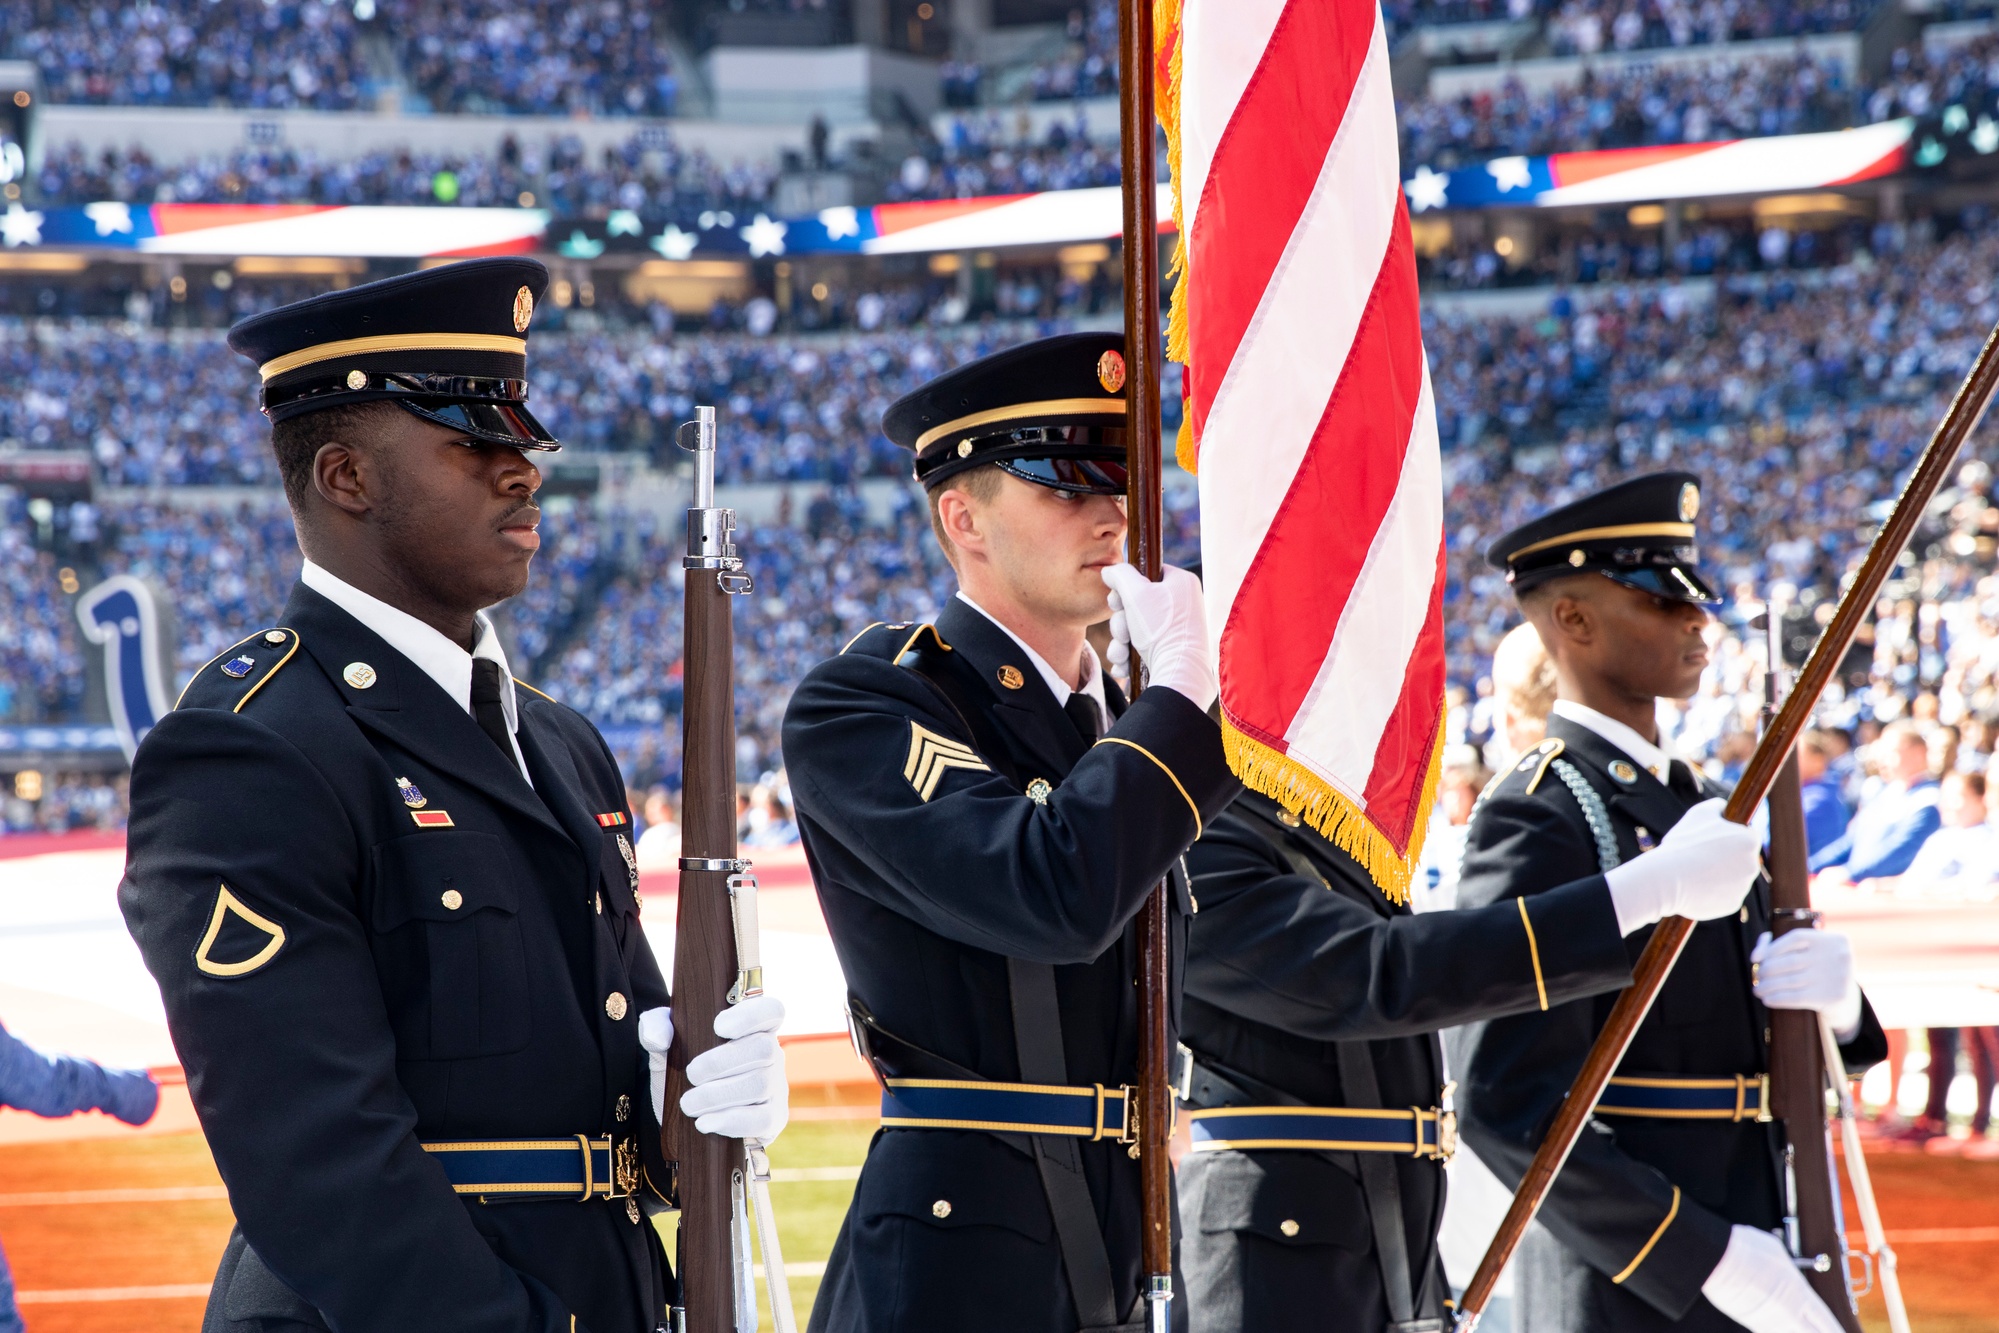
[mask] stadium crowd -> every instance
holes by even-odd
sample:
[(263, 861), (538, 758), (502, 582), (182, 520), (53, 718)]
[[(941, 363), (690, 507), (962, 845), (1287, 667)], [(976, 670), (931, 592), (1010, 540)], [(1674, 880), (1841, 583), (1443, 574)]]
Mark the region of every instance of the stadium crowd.
[[(600, 0), (584, 6), (549, 0), (351, 0), (183, 0), (131, 5), (59, 3), (55, 0), (7, 0), (0, 4), (0, 56), (34, 61), (51, 100), (71, 103), (178, 106), (225, 105), (262, 109), (351, 110), (367, 106), (398, 79), (431, 111), (554, 115), (671, 115), (678, 104), (678, 81), (667, 44), (666, 7), (646, 0)], [(371, 72), (361, 48), (368, 33), (378, 33), (396, 69)]]

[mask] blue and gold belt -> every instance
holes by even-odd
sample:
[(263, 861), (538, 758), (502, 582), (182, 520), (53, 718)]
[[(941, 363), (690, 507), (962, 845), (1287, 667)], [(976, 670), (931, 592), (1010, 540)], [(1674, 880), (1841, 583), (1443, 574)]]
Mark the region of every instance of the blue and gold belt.
[(1681, 1078), (1621, 1076), (1611, 1078), (1596, 1108), (1596, 1114), (1666, 1119), (1722, 1120), (1735, 1122), (1771, 1120), (1768, 1074), (1713, 1078)]
[(610, 1137), (575, 1136), (544, 1140), (432, 1141), (419, 1144), (441, 1167), (458, 1195), (564, 1198), (580, 1201), (626, 1198), (636, 1191), (640, 1176), (637, 1145), (629, 1136), (614, 1144)]
[(932, 1128), (1054, 1135), (1128, 1143), (1133, 1139), (1130, 1089), (1125, 1087), (1043, 1085), (974, 1081), (890, 1078), (886, 1081), (880, 1105), (883, 1128)]
[(1456, 1149), (1456, 1119), (1453, 1111), (1416, 1107), (1398, 1110), (1283, 1106), (1228, 1106), (1190, 1111), (1192, 1151), (1288, 1149), (1322, 1151), (1395, 1153), (1408, 1156), (1448, 1160)]

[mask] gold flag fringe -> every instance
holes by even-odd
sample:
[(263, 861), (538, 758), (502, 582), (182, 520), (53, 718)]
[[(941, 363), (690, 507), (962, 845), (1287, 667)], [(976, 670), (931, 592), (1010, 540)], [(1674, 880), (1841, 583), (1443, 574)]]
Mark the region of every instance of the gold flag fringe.
[[(1182, 192), (1181, 120), (1184, 38), (1181, 28), (1183, 0), (1154, 0), (1154, 29), (1159, 41), (1168, 45), (1164, 80), (1159, 80), (1155, 93), (1155, 110), (1166, 137), (1171, 191), (1171, 210), (1176, 229), (1174, 256), (1165, 276), (1174, 283), (1167, 328), (1167, 358), (1187, 366), (1190, 352), (1187, 276), (1188, 246)], [(1198, 447), (1191, 414), (1191, 402), (1183, 398), (1183, 416), (1174, 445), (1178, 465), (1190, 473), (1196, 472)]]
[(1444, 729), (1441, 711), (1407, 849), (1401, 853), (1352, 799), (1287, 756), (1241, 732), (1224, 716), (1222, 725), (1225, 754), (1232, 771), (1245, 786), (1275, 800), (1352, 857), (1365, 869), (1390, 903), (1404, 906), (1419, 862), (1440, 779)]

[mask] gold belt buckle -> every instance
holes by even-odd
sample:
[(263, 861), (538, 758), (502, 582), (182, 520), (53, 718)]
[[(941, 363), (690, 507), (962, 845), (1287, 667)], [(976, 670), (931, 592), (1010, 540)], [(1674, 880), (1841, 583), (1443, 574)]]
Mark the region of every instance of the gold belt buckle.
[[(1116, 1089), (1107, 1089), (1103, 1084), (1095, 1084), (1095, 1122), (1092, 1142), (1110, 1138), (1120, 1144), (1134, 1143), (1136, 1135), (1135, 1112), (1132, 1087), (1122, 1084)], [(1124, 1110), (1123, 1125), (1114, 1133), (1105, 1125), (1107, 1104), (1114, 1098), (1122, 1099)]]
[(628, 1136), (615, 1142), (612, 1148), (612, 1179), (608, 1196), (613, 1201), (623, 1198), (628, 1219), (635, 1224), (640, 1220), (640, 1210), (636, 1196), (641, 1177), (639, 1155), (636, 1140)]

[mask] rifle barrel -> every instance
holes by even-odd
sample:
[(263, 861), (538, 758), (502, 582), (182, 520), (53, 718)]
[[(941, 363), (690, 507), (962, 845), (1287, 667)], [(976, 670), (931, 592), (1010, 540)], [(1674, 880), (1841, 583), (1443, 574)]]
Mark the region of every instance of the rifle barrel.
[[(678, 1109), (688, 1061), (720, 1043), (712, 1027), (738, 974), (727, 868), (683, 869), (680, 873), (673, 986), (674, 1034), (669, 1060), (663, 1142), (665, 1159), (675, 1164), (676, 1195), (680, 1205), (678, 1273), (684, 1319), (679, 1333), (737, 1333), (733, 1180), (744, 1160), (742, 1142), (700, 1132)], [(730, 554), (726, 523), (714, 518), (714, 408), (699, 407), (694, 506), (689, 509), (688, 560), (684, 572), (684, 652), (682, 857), (715, 866), (732, 864), (737, 856), (731, 598), (714, 563)]]
[[(1999, 384), (1999, 325), (1995, 325), (1801, 672), (1753, 754), (1726, 805), (1725, 818), (1745, 824), (1769, 790), (1821, 695), (1965, 440), (1978, 423)], [(1498, 1279), (1586, 1125), (1602, 1093), (1689, 938), (1696, 923), (1680, 916), (1659, 921), (1636, 967), (1633, 984), (1620, 995), (1525, 1175), (1500, 1227), (1465, 1292), (1460, 1306), (1459, 1333), (1471, 1333), (1487, 1304)]]

